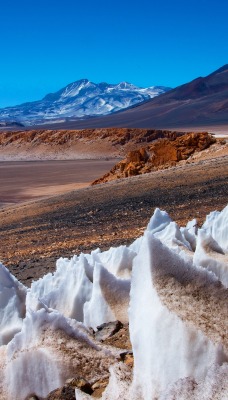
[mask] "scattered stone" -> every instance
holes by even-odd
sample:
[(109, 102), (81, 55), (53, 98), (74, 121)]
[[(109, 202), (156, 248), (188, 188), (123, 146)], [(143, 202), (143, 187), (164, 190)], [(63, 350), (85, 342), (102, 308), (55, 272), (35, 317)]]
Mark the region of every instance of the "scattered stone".
[(39, 398), (35, 395), (29, 395), (28, 398), (27, 396), (25, 400), (39, 400)]
[[(70, 378), (72, 379), (68, 379), (63, 387), (55, 390), (51, 392), (45, 400), (75, 400), (75, 388), (79, 389), (83, 392), (90, 395), (92, 394), (94, 390), (92, 388), (90, 383), (83, 378)], [(30, 399), (28, 400), (32, 400), (32, 398)], [(33, 399), (36, 400), (37, 398)]]
[(123, 326), (123, 324), (119, 321), (112, 321), (114, 322), (105, 323), (97, 327), (97, 332), (95, 332), (95, 336), (96, 340), (101, 341), (103, 341), (109, 338), (119, 331)]
[(135, 366), (134, 365), (134, 359), (133, 352), (131, 351), (128, 351), (120, 353), (120, 357), (123, 362), (127, 365), (131, 367)]
[(95, 398), (100, 398), (103, 392), (106, 388), (109, 382), (109, 378), (105, 378), (97, 381), (92, 385), (93, 392), (92, 397)]
[(130, 351), (132, 350), (132, 346), (130, 341), (129, 332), (129, 324), (127, 323), (128, 324), (124, 324), (122, 328), (112, 336), (108, 338), (103, 341), (104, 344), (109, 345), (115, 347), (119, 349), (123, 349), (125, 351)]
[(72, 379), (67, 381), (69, 386), (76, 388), (76, 387), (85, 393), (90, 394), (90, 396), (93, 392), (93, 390), (90, 383), (88, 381), (83, 378), (74, 378)]
[(57, 389), (51, 392), (45, 400), (75, 400), (75, 389), (72, 387), (68, 386), (64, 386), (64, 387)]

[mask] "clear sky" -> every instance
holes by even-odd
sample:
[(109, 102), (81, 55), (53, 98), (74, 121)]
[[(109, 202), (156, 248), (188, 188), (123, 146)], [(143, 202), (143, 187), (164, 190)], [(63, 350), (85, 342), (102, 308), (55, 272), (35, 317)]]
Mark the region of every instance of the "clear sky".
[(126, 81), (142, 86), (162, 85), (174, 87), (198, 77), (207, 75), (228, 62), (228, 0), (222, 0), (80, 0), (2, 0), (0, 10), (0, 48), (1, 52), (0, 71), (0, 107), (19, 104), (26, 101), (38, 100), (48, 93), (56, 91), (76, 80), (86, 78), (97, 83), (104, 81), (111, 83)]

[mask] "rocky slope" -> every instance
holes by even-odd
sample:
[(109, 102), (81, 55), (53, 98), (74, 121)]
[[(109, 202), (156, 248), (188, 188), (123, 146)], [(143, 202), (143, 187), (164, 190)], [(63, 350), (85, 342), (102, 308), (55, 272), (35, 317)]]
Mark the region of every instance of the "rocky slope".
[(92, 184), (104, 183), (113, 180), (126, 177), (143, 174), (149, 172), (174, 166), (181, 160), (186, 160), (196, 152), (200, 152), (216, 142), (216, 139), (207, 133), (189, 133), (180, 137), (162, 138), (147, 146), (133, 151), (130, 151), (125, 159), (114, 166), (111, 171), (99, 179), (95, 180)]
[(98, 83), (98, 84), (91, 82), (87, 79), (83, 79), (72, 83), (55, 93), (51, 93), (47, 95), (41, 100), (22, 104), (17, 106), (0, 109), (0, 121), (8, 122), (13, 120), (20, 122), (26, 125), (33, 125), (46, 122), (62, 122), (72, 118), (77, 119), (86, 118), (92, 116), (109, 114), (121, 110), (150, 99), (165, 92), (170, 89), (162, 86), (154, 86), (147, 88), (141, 88), (126, 82), (122, 82), (118, 84)]

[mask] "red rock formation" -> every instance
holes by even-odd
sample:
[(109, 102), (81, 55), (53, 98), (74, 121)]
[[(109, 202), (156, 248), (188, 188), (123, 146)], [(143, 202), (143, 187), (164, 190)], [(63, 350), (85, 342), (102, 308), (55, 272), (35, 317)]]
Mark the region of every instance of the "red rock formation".
[(93, 184), (104, 183), (112, 180), (146, 173), (157, 169), (161, 169), (176, 165), (180, 160), (186, 160), (195, 152), (201, 151), (207, 148), (216, 141), (209, 133), (190, 133), (180, 137), (172, 138), (165, 138), (157, 140), (152, 144), (134, 151), (129, 152), (126, 158), (114, 166), (112, 170), (101, 178), (93, 182)]
[(68, 159), (91, 158), (123, 158), (129, 151), (139, 149), (143, 143), (148, 144), (159, 138), (166, 138), (175, 139), (185, 133), (177, 132), (148, 129), (110, 128), (106, 129), (70, 130), (37, 130), (10, 132), (0, 132), (0, 159), (17, 159), (21, 160), (46, 159)]
[(60, 145), (80, 140), (88, 141), (91, 140), (105, 139), (111, 141), (114, 146), (121, 145), (123, 146), (130, 142), (131, 144), (149, 143), (159, 138), (167, 138), (174, 139), (184, 133), (164, 130), (142, 129), (118, 128), (104, 128), (102, 129), (71, 130), (32, 130), (12, 132), (10, 131), (0, 133), (0, 145), (5, 146), (10, 143), (14, 142), (17, 144), (27, 143), (38, 144), (42, 143), (45, 144), (56, 144)]

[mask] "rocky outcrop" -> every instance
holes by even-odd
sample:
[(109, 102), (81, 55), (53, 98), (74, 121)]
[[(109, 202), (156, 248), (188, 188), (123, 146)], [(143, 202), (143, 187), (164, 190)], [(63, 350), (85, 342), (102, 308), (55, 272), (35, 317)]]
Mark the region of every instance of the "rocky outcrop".
[(164, 169), (176, 165), (179, 161), (188, 159), (193, 153), (202, 151), (207, 148), (216, 141), (213, 136), (204, 132), (202, 133), (189, 133), (179, 137), (163, 138), (157, 140), (150, 145), (136, 150), (130, 151), (125, 159), (114, 166), (111, 171), (99, 179), (93, 182), (93, 184), (105, 183), (112, 180), (143, 174), (159, 169)]
[(101, 129), (71, 130), (26, 130), (15, 132), (7, 131), (9, 132), (1, 132), (0, 139), (0, 145), (5, 146), (11, 143), (21, 144), (32, 143), (34, 146), (40, 143), (47, 144), (56, 144), (61, 145), (74, 142), (78, 140), (83, 140), (87, 141), (99, 139), (103, 140), (107, 139), (111, 141), (113, 145), (124, 145), (130, 142), (135, 144), (140, 143), (148, 143), (160, 138), (168, 138), (173, 139), (184, 134), (180, 132), (164, 130), (144, 129), (116, 128), (105, 128)]
[(175, 139), (185, 133), (163, 130), (143, 129), (113, 128), (103, 129), (71, 130), (28, 130), (0, 132), (0, 159), (6, 160), (8, 159), (13, 160), (54, 159), (79, 159), (92, 158), (123, 157), (130, 151), (139, 149), (143, 144), (151, 143), (159, 138), (164, 138)]

